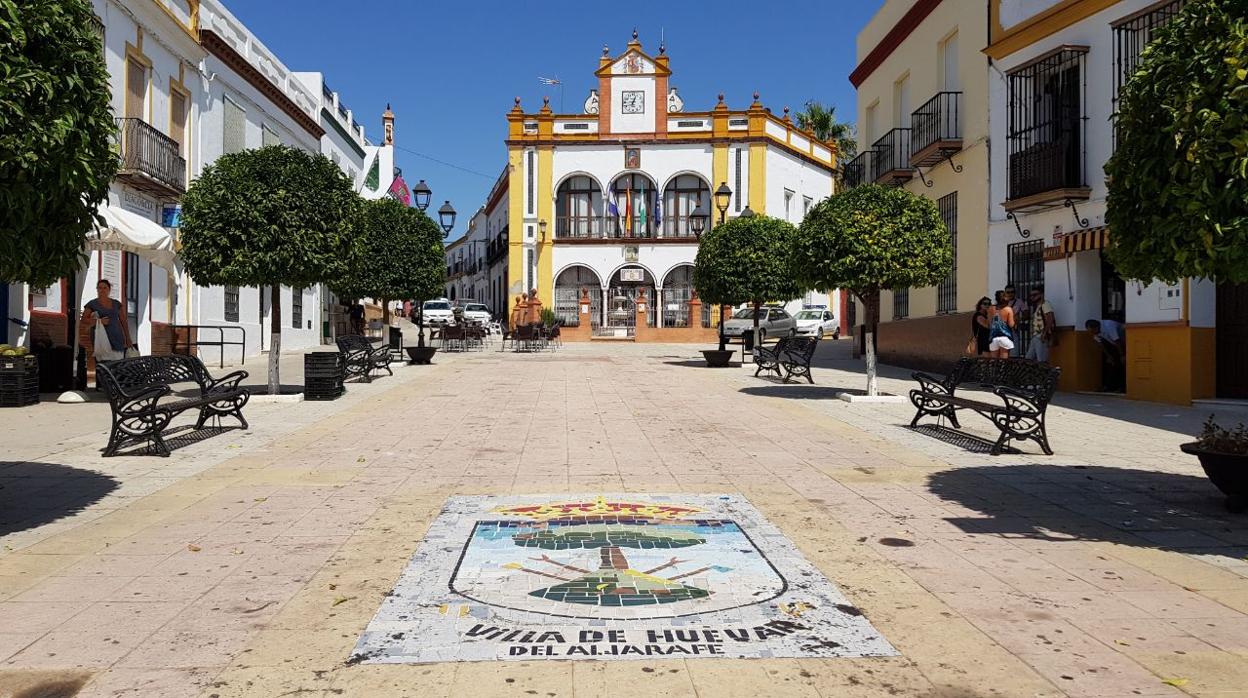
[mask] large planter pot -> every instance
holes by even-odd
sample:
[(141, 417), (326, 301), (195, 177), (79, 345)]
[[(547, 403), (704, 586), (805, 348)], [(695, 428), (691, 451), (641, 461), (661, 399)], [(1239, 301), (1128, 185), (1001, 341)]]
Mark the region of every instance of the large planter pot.
[(735, 353), (735, 350), (702, 350), (705, 359), (708, 367), (718, 368), (721, 367), (730, 367), (731, 360)]
[(1181, 444), (1181, 450), (1189, 454), (1197, 456), (1207, 476), (1214, 485), (1227, 496), (1226, 507), (1233, 512), (1241, 512), (1248, 508), (1248, 454), (1229, 454), (1210, 451), (1201, 448), (1197, 442)]
[(437, 348), (430, 346), (405, 347), (405, 350), (409, 356), (409, 364), (431, 364), (432, 358), (436, 352)]

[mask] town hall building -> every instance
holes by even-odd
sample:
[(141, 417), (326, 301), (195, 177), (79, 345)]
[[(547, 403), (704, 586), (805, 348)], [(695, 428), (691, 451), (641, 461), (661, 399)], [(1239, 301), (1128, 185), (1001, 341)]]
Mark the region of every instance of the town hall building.
[[(509, 304), (534, 288), (543, 306), (553, 308), (566, 326), (576, 327), (588, 316), (594, 337), (634, 337), (638, 322), (650, 328), (711, 326), (709, 307), (691, 319), (692, 273), (699, 237), (689, 218), (701, 201), (712, 216), (710, 226), (750, 211), (799, 223), (810, 206), (833, 193), (835, 147), (794, 124), (786, 107), (779, 117), (761, 104), (757, 93), (747, 109), (729, 109), (722, 94), (711, 110), (688, 111), (675, 85), (664, 45), (655, 57), (644, 52), (635, 32), (624, 53), (613, 57), (605, 46), (595, 74), (597, 81), (579, 114), (554, 114), (547, 99), (538, 112), (525, 112), (518, 97), (508, 116), (508, 164), (485, 212), (504, 210), (509, 214), (501, 230), (491, 231), (487, 239), (507, 251), (496, 256), (506, 272), (491, 284), (491, 299), (503, 296)], [(725, 209), (718, 209), (713, 192), (723, 185), (732, 190)]]

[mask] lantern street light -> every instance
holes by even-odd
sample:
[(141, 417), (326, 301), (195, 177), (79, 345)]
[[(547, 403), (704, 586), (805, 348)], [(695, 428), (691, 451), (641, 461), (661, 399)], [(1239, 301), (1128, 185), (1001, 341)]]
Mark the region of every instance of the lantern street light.
[(548, 222), (544, 219), (539, 220), (539, 241), (545, 244), (547, 234)]
[(422, 212), (426, 210), (430, 203), (432, 191), (422, 178), (412, 189), (413, 194), (416, 207)]
[(449, 236), (450, 232), (454, 227), (456, 216), (456, 212), (448, 200), (438, 209), (439, 221), (441, 226), (444, 231), (444, 238)]
[(705, 202), (699, 199), (694, 211), (690, 214), (689, 221), (691, 231), (696, 238), (700, 238), (706, 228), (710, 215)]
[(726, 215), (730, 202), (732, 194), (732, 190), (727, 186), (726, 182), (721, 182), (714, 195), (715, 199), (715, 204), (720, 214), (720, 224), (724, 223)]
[(745, 209), (741, 212), (740, 217), (745, 218), (751, 218), (756, 215), (748, 205), (747, 205)]

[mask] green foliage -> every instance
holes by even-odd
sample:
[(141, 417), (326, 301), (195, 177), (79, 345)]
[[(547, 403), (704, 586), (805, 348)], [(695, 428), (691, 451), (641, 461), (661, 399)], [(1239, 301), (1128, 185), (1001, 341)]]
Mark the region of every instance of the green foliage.
[(274, 285), (305, 287), (344, 277), (351, 253), (350, 243), (360, 201), (343, 173), (325, 157), (286, 146), (273, 146), (224, 155), (205, 169), (183, 198), (182, 255), (187, 271), (200, 284), (253, 286)]
[(900, 188), (877, 185), (864, 185), (840, 193), (818, 203), (805, 216), (794, 239), (792, 265), (797, 278), (803, 288), (844, 288), (863, 299), (883, 288), (923, 287), (937, 284), (949, 274), (953, 258), (949, 234), (933, 201)]
[(1203, 425), (1202, 430), (1198, 437), (1198, 444), (1202, 449), (1222, 454), (1248, 455), (1248, 428), (1242, 423), (1232, 430), (1218, 425), (1214, 420), (1214, 415), (1210, 416)]
[(1104, 168), (1110, 178), (1106, 220), (1113, 232), (1108, 253), (1118, 272), (1131, 279), (1159, 278), (1172, 283), (1183, 277), (1206, 277), (1235, 282), (1248, 282), (1248, 0), (1191, 0), (1177, 18), (1158, 31), (1142, 57), (1141, 65), (1122, 90), (1116, 126), (1120, 135), (1115, 152)]
[(422, 300), (440, 295), (445, 276), (445, 268), (442, 229), (420, 210), (408, 207), (389, 197), (376, 200), (365, 202), (360, 206), (351, 247), (350, 261), (345, 275), (331, 284), (334, 293), (343, 298), (367, 297), (397, 300)]
[(835, 106), (827, 107), (815, 100), (806, 102), (803, 109), (795, 115), (797, 125), (812, 132), (822, 141), (832, 141), (836, 143), (839, 159), (847, 161), (853, 158), (857, 153), (856, 132), (853, 124), (836, 121)]
[(95, 221), (97, 207), (107, 196), (109, 183), (120, 164), (110, 142), (115, 126), (109, 102), (110, 89), (100, 40), (94, 28), (91, 4), (86, 0), (0, 0), (0, 251), (0, 281), (24, 282), (44, 287), (73, 272), (82, 264), (84, 237)]
[(788, 301), (800, 294), (789, 263), (791, 240), (796, 231), (792, 225), (780, 219), (757, 215), (752, 217), (736, 218), (716, 227), (701, 237), (693, 275), (694, 286), (703, 302), (724, 305), (736, 305), (748, 302)]
[(560, 322), (553, 308), (547, 307), (543, 307), (540, 311), (540, 320), (543, 325), (547, 327), (551, 327)]

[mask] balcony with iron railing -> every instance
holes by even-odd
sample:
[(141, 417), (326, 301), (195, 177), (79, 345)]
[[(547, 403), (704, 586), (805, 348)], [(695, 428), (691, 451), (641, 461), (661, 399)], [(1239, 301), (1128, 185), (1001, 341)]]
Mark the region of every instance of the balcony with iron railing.
[(1089, 47), (1065, 45), (1046, 53), (1007, 73), (1008, 95), (1006, 122), (1006, 149), (1008, 153), (1008, 193), (1004, 207), (1009, 211), (1035, 210), (1089, 199), (1091, 190), (1085, 182), (1086, 104), (1086, 57)]
[(639, 215), (628, 220), (624, 216), (605, 215), (557, 216), (554, 235), (555, 241), (581, 241), (604, 240), (623, 241), (633, 239), (695, 243), (696, 239), (688, 216), (676, 216), (663, 218), (658, 226), (651, 218), (642, 219)]
[(940, 92), (911, 114), (910, 151), (909, 162), (912, 167), (927, 167), (935, 165), (962, 149), (961, 92)]
[(843, 180), (846, 188), (852, 188), (875, 180), (870, 174), (872, 155), (871, 150), (866, 150), (860, 153), (845, 165), (843, 171)]
[(186, 191), (186, 161), (180, 154), (180, 147), (177, 142), (141, 119), (135, 118), (117, 118), (116, 123), (118, 128), (117, 139), (121, 164), (116, 178), (136, 189), (162, 197), (178, 197)]
[(889, 131), (872, 145), (872, 170), (874, 174), (874, 181), (878, 183), (901, 184), (913, 177), (914, 170), (910, 163), (910, 128), (895, 128)]

